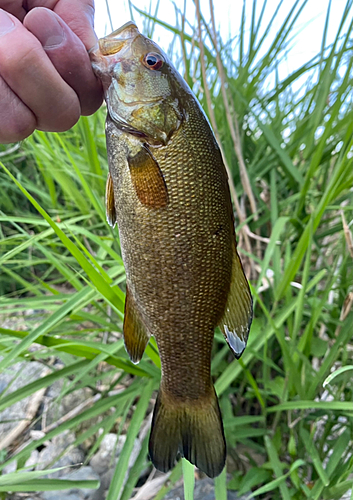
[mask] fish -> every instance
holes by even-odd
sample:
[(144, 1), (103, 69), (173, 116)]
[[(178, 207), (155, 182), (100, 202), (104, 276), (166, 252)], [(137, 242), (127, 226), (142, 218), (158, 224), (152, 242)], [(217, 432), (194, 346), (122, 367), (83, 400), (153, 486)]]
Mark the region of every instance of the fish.
[(226, 445), (221, 414), (211, 375), (211, 354), (215, 327), (219, 326), (236, 358), (240, 357), (246, 346), (252, 319), (252, 297), (237, 250), (233, 212), (227, 176), (220, 150), (208, 120), (193, 92), (158, 45), (140, 33), (135, 23), (129, 22), (98, 42), (89, 52), (93, 70), (102, 83), (107, 106), (106, 137), (109, 172), (106, 187), (106, 207), (108, 223), (112, 226), (118, 225), (122, 256), (126, 273), (126, 293), (123, 329), (125, 347), (132, 362), (139, 363), (152, 334), (156, 340), (161, 360), (161, 382), (154, 409), (149, 442), (149, 456), (154, 466), (163, 473), (169, 471), (180, 457), (184, 457), (211, 478), (219, 475), (225, 466)]

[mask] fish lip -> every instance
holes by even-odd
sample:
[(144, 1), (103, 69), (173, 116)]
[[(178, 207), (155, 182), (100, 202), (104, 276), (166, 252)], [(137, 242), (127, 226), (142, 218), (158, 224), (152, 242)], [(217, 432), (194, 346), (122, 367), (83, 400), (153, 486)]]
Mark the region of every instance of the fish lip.
[(138, 29), (138, 28), (134, 22), (133, 21), (129, 21), (123, 25), (116, 30), (114, 31), (106, 37), (104, 38), (116, 38), (116, 36), (122, 34), (125, 30), (126, 32), (128, 27), (132, 28), (132, 31), (136, 31), (139, 32)]
[[(131, 38), (135, 38), (136, 36), (140, 34), (138, 28), (134, 22), (129, 21), (119, 28), (108, 35), (99, 39), (95, 45), (88, 50), (89, 55), (96, 50), (100, 48), (100, 42), (104, 40), (114, 40), (118, 38), (122, 40), (126, 40)], [(121, 36), (117, 37), (117, 35), (123, 35), (124, 31), (126, 36)], [(129, 31), (126, 29), (130, 27), (131, 28)]]
[(119, 28), (110, 34), (104, 37), (100, 38), (95, 46), (88, 51), (89, 55), (94, 54), (97, 56), (95, 57), (115, 56), (119, 52), (126, 46), (127, 42), (131, 43), (134, 39), (141, 35), (135, 23), (129, 21)]
[(98, 41), (95, 45), (88, 50), (88, 55), (90, 56), (91, 53), (97, 49), (98, 49), (99, 45), (98, 47)]
[(101, 77), (104, 73), (109, 74), (109, 67), (118, 63), (123, 59), (119, 57), (119, 53), (129, 44), (130, 45), (134, 39), (141, 35), (135, 23), (129, 21), (119, 28), (107, 36), (100, 38), (96, 44), (87, 51), (90, 58), (93, 69), (97, 76)]

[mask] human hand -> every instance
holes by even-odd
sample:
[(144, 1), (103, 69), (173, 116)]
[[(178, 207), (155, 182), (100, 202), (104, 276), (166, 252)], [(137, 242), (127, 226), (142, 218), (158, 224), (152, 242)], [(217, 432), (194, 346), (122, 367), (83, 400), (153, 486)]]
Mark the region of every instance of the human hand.
[(93, 29), (94, 0), (0, 0), (0, 143), (7, 143), (21, 140), (28, 136), (36, 129), (48, 131), (64, 131), (75, 125), (81, 114), (90, 115), (98, 109), (102, 101), (102, 89), (92, 70), (87, 50), (96, 44), (96, 36)]

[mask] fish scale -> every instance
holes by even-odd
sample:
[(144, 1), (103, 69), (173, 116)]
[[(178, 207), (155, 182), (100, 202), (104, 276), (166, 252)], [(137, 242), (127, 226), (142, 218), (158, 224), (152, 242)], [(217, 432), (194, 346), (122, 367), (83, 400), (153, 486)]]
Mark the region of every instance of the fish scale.
[(91, 54), (94, 71), (102, 78), (108, 109), (106, 132), (110, 175), (107, 190), (107, 220), (118, 224), (123, 259), (126, 271), (127, 294), (125, 308), (124, 331), (125, 346), (133, 362), (139, 362), (151, 334), (155, 336), (161, 359), (161, 385), (154, 412), (149, 448), (151, 460), (158, 469), (168, 471), (180, 453), (211, 477), (218, 475), (224, 467), (226, 451), (221, 415), (211, 378), (211, 354), (215, 326), (219, 325), (235, 355), (239, 357), (245, 347), (252, 316), (252, 305), (250, 291), (237, 253), (232, 208), (227, 178), (220, 151), (203, 110), (187, 85), (158, 46), (141, 35), (133, 23), (129, 23), (101, 41)]

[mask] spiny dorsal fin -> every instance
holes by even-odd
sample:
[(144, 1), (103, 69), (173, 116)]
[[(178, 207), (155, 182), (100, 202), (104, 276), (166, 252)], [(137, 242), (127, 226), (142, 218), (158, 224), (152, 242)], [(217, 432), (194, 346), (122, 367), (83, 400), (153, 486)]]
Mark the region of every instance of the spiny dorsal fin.
[(115, 206), (114, 193), (114, 189), (112, 179), (110, 173), (108, 173), (108, 175), (106, 185), (105, 202), (106, 200), (106, 215), (107, 221), (110, 226), (114, 227), (116, 223), (116, 213)]
[(125, 347), (132, 362), (136, 364), (141, 360), (145, 349), (149, 341), (150, 334), (148, 332), (142, 321), (134, 301), (127, 287), (125, 302), (125, 310), (123, 328)]
[(236, 249), (236, 245), (234, 245), (232, 264), (232, 272), (230, 288), (224, 313), (219, 324), (219, 326), (225, 337), (227, 342), (237, 359), (239, 359), (246, 346), (252, 319), (252, 299), (248, 283), (244, 273), (240, 259)]
[(141, 203), (152, 208), (160, 208), (166, 206), (168, 202), (168, 196), (167, 187), (162, 173), (157, 162), (145, 144), (134, 156), (129, 156), (128, 161), (132, 182), (136, 193)]

